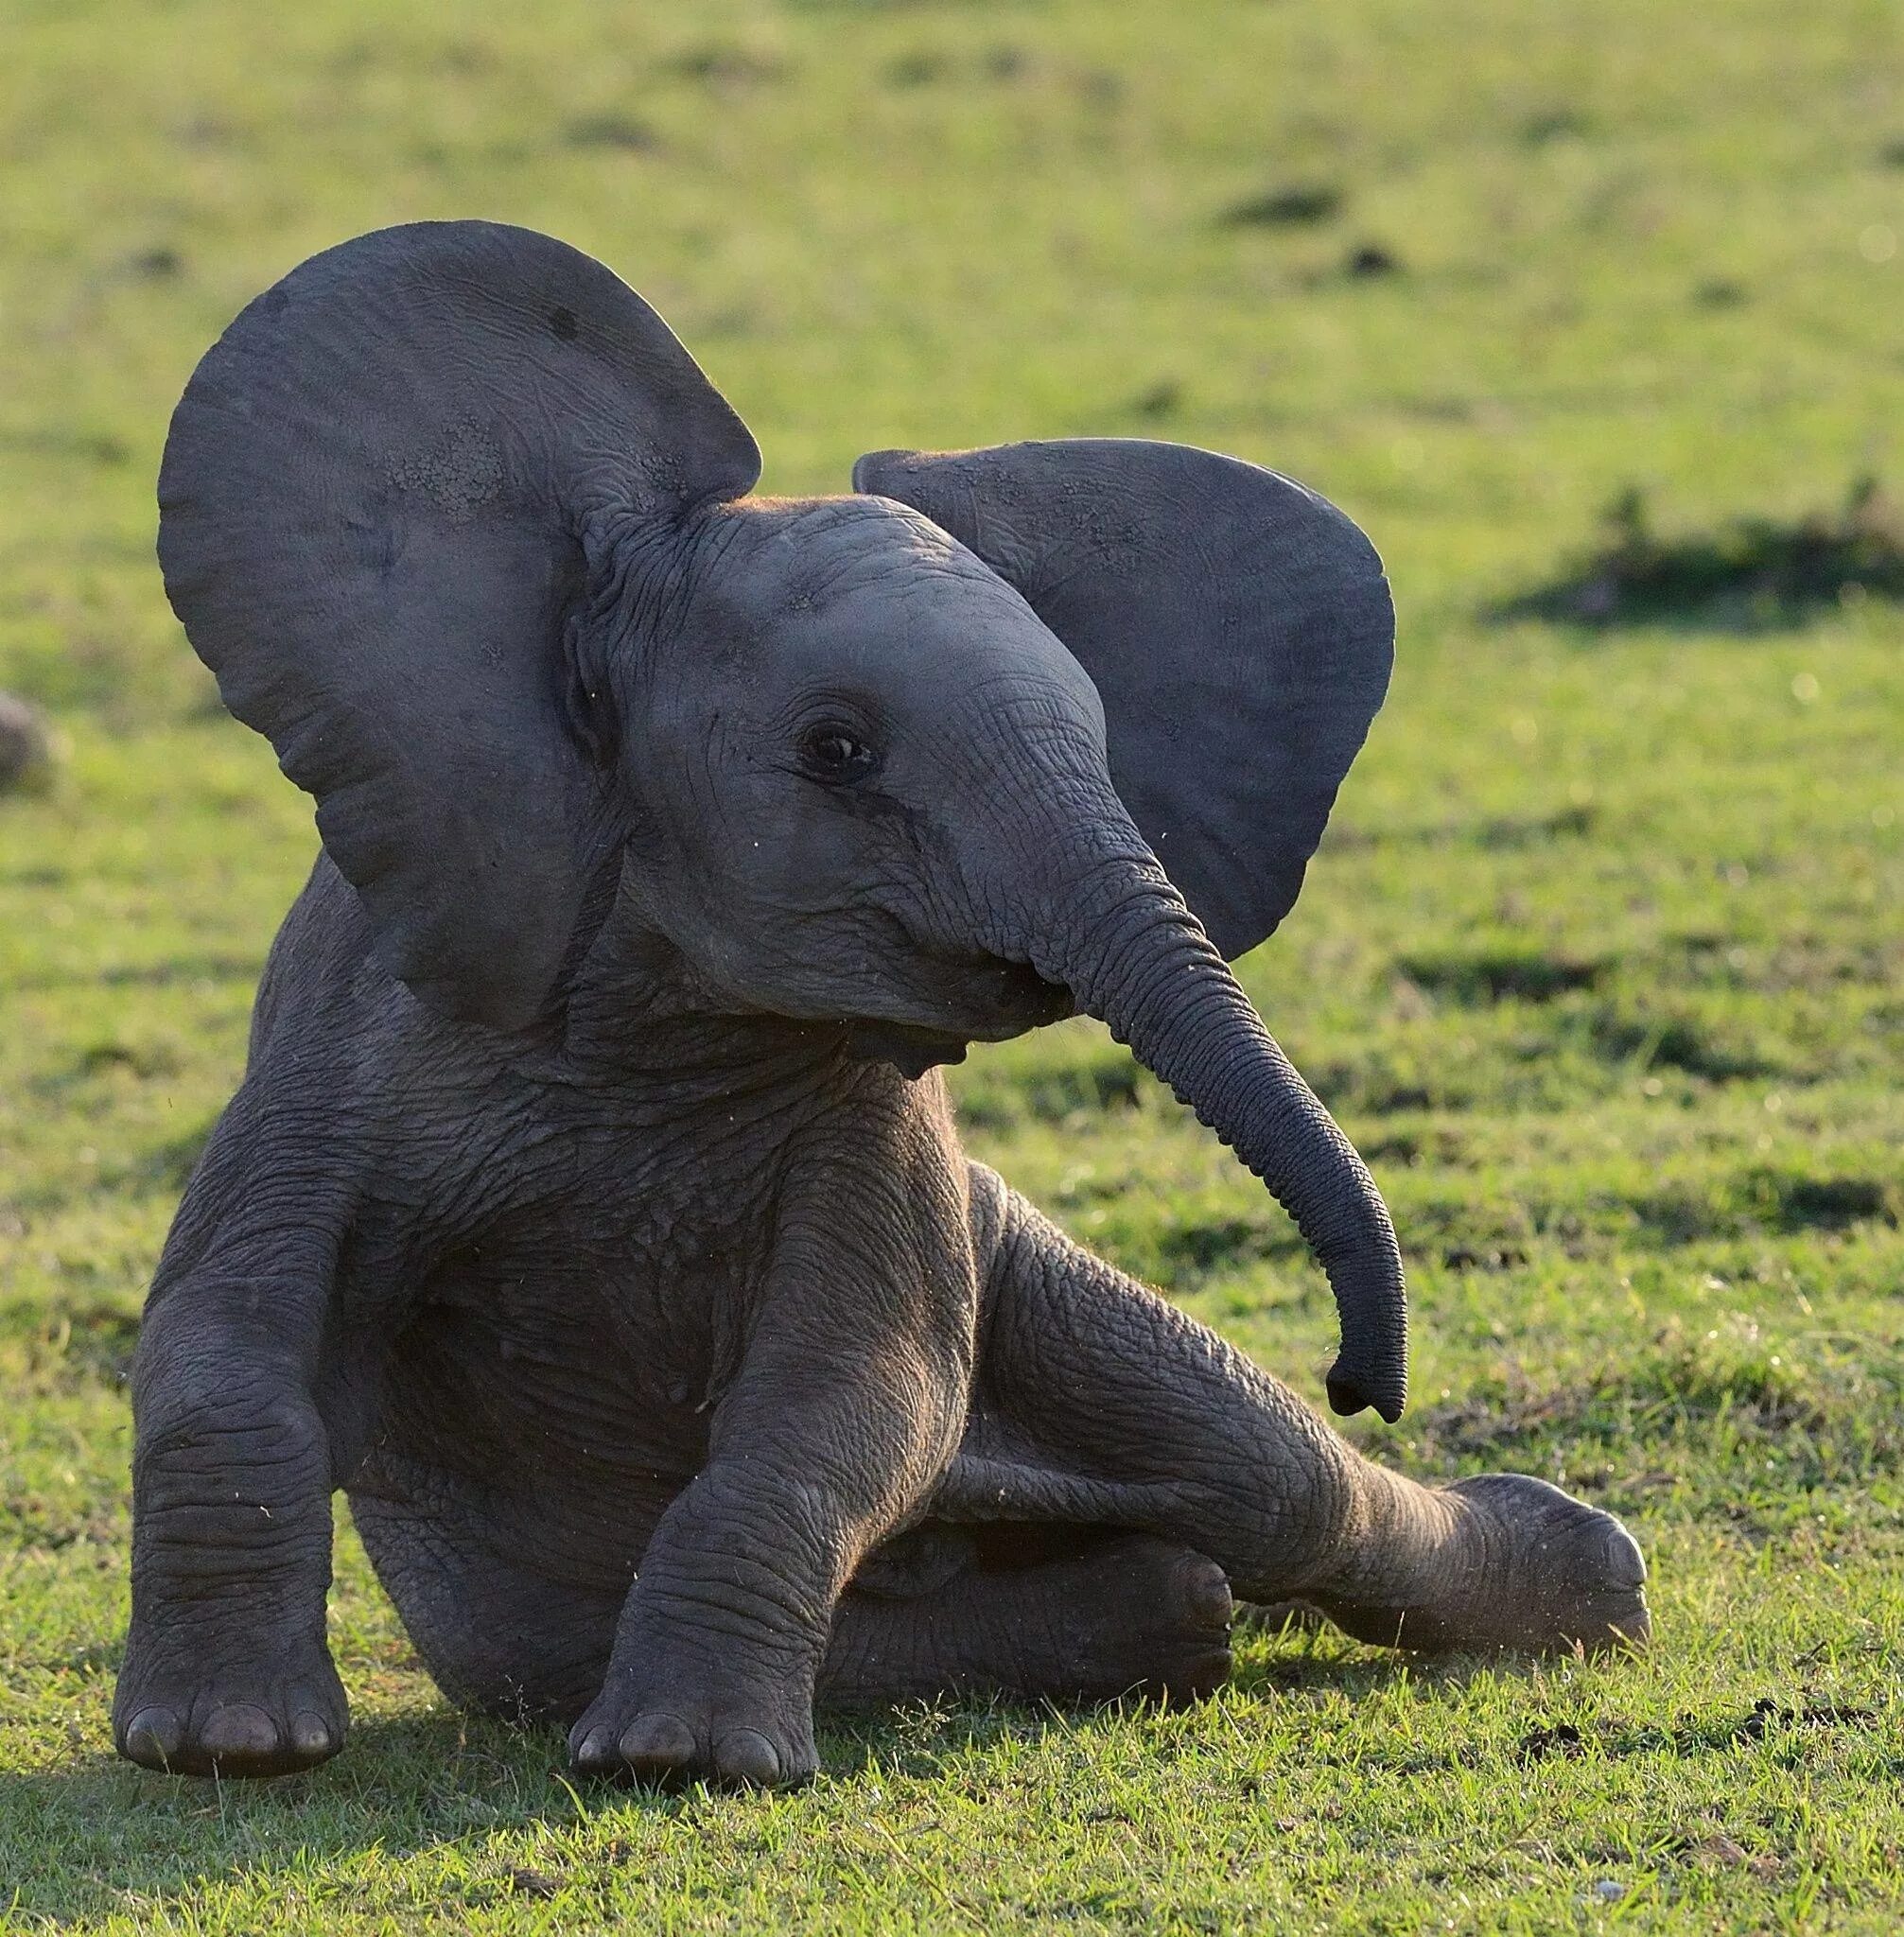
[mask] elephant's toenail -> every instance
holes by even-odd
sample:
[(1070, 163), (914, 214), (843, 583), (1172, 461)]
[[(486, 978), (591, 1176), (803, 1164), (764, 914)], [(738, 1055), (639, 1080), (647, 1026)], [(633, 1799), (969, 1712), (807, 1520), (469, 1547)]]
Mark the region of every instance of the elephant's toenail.
[(290, 1734), (291, 1747), (300, 1758), (313, 1761), (322, 1759), (333, 1753), (335, 1746), (329, 1726), (322, 1717), (310, 1711), (303, 1711), (294, 1719)]
[(239, 1702), (223, 1705), (212, 1712), (201, 1735), (201, 1750), (216, 1762), (225, 1760), (241, 1763), (271, 1757), (280, 1746), (277, 1726), (264, 1710), (254, 1704)]
[(155, 1706), (140, 1710), (125, 1728), (122, 1752), (131, 1759), (146, 1767), (163, 1771), (170, 1769), (176, 1761), (183, 1743), (183, 1727), (177, 1715), (171, 1710)]
[(592, 1729), (570, 1750), (575, 1766), (585, 1771), (600, 1772), (612, 1767), (618, 1759), (615, 1734), (612, 1728), (604, 1724)]
[(694, 1735), (684, 1720), (668, 1713), (653, 1713), (637, 1718), (622, 1734), (619, 1746), (620, 1757), (634, 1767), (676, 1768), (692, 1761), (696, 1747)]
[(1606, 1530), (1603, 1547), (1603, 1568), (1605, 1577), (1612, 1585), (1624, 1589), (1637, 1589), (1647, 1579), (1647, 1569), (1643, 1555), (1636, 1543), (1624, 1527), (1615, 1524)]
[(1233, 1614), (1233, 1601), (1227, 1577), (1214, 1563), (1202, 1562), (1186, 1569), (1183, 1585), (1186, 1609), (1193, 1618), (1207, 1626), (1228, 1628)]
[(725, 1734), (715, 1746), (715, 1764), (721, 1775), (727, 1780), (770, 1787), (780, 1777), (780, 1758), (771, 1742), (760, 1732), (748, 1728), (740, 1728)]

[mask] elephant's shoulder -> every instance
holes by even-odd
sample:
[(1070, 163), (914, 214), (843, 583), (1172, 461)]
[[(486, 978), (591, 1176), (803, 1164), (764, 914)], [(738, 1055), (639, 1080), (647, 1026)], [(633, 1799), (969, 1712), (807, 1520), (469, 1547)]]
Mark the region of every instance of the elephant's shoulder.
[(247, 1085), (278, 1092), (288, 1104), (348, 1111), (368, 1109), (380, 1094), (415, 1088), (418, 1074), (436, 1074), (457, 1061), (457, 1029), (427, 1009), (379, 959), (361, 902), (328, 857), (321, 850), (309, 878), (283, 922), (269, 952), (253, 1007), (247, 1064)]

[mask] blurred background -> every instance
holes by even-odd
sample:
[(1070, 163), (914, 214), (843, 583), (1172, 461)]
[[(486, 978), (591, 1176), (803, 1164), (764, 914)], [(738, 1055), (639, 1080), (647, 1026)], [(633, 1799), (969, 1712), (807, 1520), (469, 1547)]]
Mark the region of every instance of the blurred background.
[[(860, 450), (1090, 433), (1207, 444), (1291, 472), (1346, 507), (1386, 555), (1402, 618), (1396, 682), (1294, 916), (1242, 971), (1266, 1020), (1369, 1157), (1396, 1212), (1418, 1307), (1414, 1409), (1363, 1442), (1429, 1475), (1504, 1465), (1547, 1474), (1629, 1515), (1655, 1559), (1673, 1664), (1624, 1687), (1634, 1713), (1719, 1714), (1738, 1691), (1717, 1611), (1794, 1715), (1816, 1684), (1895, 1736), (1878, 1658), (1900, 1635), (1900, 1051), (1904, 731), (1904, 13), (1890, 0), (1772, 0), (1120, 5), (1076, 0), (795, 0), (767, 4), (135, 5), (8, 0), (0, 92), (0, 1647), (16, 1711), (0, 1711), (0, 1767), (94, 1766), (123, 1601), (127, 1362), (143, 1289), (185, 1172), (242, 1067), (245, 1017), (265, 950), (315, 850), (307, 806), (218, 702), (169, 614), (152, 560), (153, 481), (169, 410), (197, 358), (243, 303), (312, 252), (362, 230), (423, 217), (483, 216), (540, 227), (601, 256), (657, 306), (758, 434), (771, 492), (841, 491)], [(1259, 1189), (1092, 1024), (981, 1053), (954, 1079), (969, 1143), (1091, 1244), (1149, 1277), (1315, 1397), (1335, 1318), (1294, 1232)], [(347, 1544), (338, 1619), (358, 1712), (388, 1717), (386, 1787), (441, 1760), (431, 1696)], [(1856, 1785), (1876, 1751), (1854, 1730), (1817, 1780), (1850, 1784), (1808, 1827), (1765, 1828), (1765, 1893), (1873, 1890), (1887, 1833)], [(229, 1822), (163, 1862), (67, 1822), (24, 1902), (102, 1916), (117, 1890), (186, 1891), (232, 1858)], [(1563, 1903), (1595, 1820), (1651, 1834), (1642, 1769), (1564, 1804), (1554, 1855), (1474, 1882), (1477, 1903)], [(1526, 1696), (1448, 1688), (1390, 1726), (1518, 1740)], [(1695, 1824), (1783, 1780), (1743, 1736), (1672, 1807)], [(1245, 1650), (1244, 1699), (1306, 1687), (1268, 1636)], [(1406, 1855), (1389, 1878), (1341, 1883), (1343, 1913), (1428, 1887)], [(1168, 1789), (1128, 1806), (1165, 1841), (1197, 1811)], [(1458, 1848), (1488, 1842), (1487, 1802), (1447, 1789)], [(1257, 1911), (1306, 1874), (1225, 1873)], [(491, 1746), (540, 1809), (542, 1752)], [(1413, 1849), (1404, 1795), (1368, 1835)], [(918, 1845), (954, 1879), (977, 1859), (954, 1841)]]

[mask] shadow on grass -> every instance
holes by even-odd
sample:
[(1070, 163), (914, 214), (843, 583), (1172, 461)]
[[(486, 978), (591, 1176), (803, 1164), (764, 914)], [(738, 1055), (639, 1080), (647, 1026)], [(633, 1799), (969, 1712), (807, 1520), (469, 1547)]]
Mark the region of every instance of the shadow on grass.
[[(315, 1771), (268, 1782), (218, 1783), (153, 1775), (102, 1753), (55, 1771), (0, 1776), (0, 1917), (67, 1922), (118, 1913), (151, 1918), (165, 1901), (214, 1885), (377, 1857), (403, 1859), (435, 1847), (545, 1821), (574, 1822), (577, 1793), (561, 1779), (562, 1743), (554, 1730), (522, 1732), (445, 1712), (355, 1726), (343, 1755)], [(622, 1803), (673, 1812), (691, 1800), (630, 1790)]]
[(1524, 946), (1478, 950), (1436, 951), (1401, 955), (1397, 960), (1398, 970), (1420, 988), (1468, 1005), (1482, 1005), (1511, 999), (1536, 1003), (1550, 1002), (1563, 994), (1597, 987), (1613, 965), (1606, 960)]
[(1867, 597), (1904, 601), (1904, 510), (1868, 476), (1855, 482), (1840, 509), (1784, 521), (1755, 515), (1738, 517), (1709, 532), (1657, 532), (1645, 494), (1632, 487), (1607, 506), (1595, 546), (1568, 565), (1556, 580), (1496, 606), (1492, 616), (1501, 619), (1543, 619), (1598, 627), (1665, 624), (1748, 633), (1788, 628), (1816, 613)]
[[(258, 1783), (218, 1783), (155, 1776), (102, 1753), (77, 1758), (59, 1770), (0, 1775), (0, 1928), (34, 1928), (120, 1915), (149, 1922), (212, 1890), (263, 1882), (307, 1897), (315, 1887), (349, 1889), (358, 1867), (368, 1888), (393, 1865), (456, 1848), (467, 1866), (453, 1893), (539, 1893), (535, 1875), (513, 1867), (523, 1852), (496, 1839), (544, 1825), (568, 1831), (603, 1813), (681, 1820), (681, 1833), (694, 1836), (702, 1811), (747, 1804), (695, 1785), (675, 1792), (572, 1781), (556, 1728), (519, 1729), (446, 1711), (357, 1725), (342, 1755), (311, 1773)], [(821, 1717), (822, 1783), (885, 1771), (926, 1781), (954, 1777), (973, 1754), (1099, 1725), (1167, 1726), (1185, 1710), (1129, 1700), (1074, 1707), (962, 1701)], [(1284, 1628), (1288, 1650), (1240, 1664), (1235, 1684), (1243, 1691), (1332, 1686), (1358, 1698), (1404, 1673), (1422, 1680), (1423, 1666), (1364, 1650), (1332, 1632), (1301, 1635), (1292, 1622)], [(1427, 1669), (1436, 1681), (1461, 1681), (1478, 1665), (1455, 1661)]]
[(1333, 823), (1322, 837), (1324, 851), (1364, 850), (1386, 845), (1459, 846), (1470, 843), (1491, 851), (1513, 851), (1546, 847), (1549, 843), (1592, 833), (1600, 816), (1591, 805), (1573, 804), (1546, 813), (1533, 815), (1491, 817), (1470, 822), (1447, 822), (1403, 828), (1359, 828), (1348, 823)]

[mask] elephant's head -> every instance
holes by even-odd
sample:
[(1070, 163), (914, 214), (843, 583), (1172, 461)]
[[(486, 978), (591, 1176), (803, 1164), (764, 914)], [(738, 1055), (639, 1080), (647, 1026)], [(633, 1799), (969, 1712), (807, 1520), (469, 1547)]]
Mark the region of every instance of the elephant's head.
[(287, 774), (315, 795), (324, 846), (363, 903), (386, 965), (429, 1005), (501, 1032), (556, 1027), (579, 991), (627, 971), (603, 951), (659, 945), (722, 1009), (841, 1024), (858, 1053), (886, 1056), (910, 1073), (1079, 1008), (1097, 1016), (1214, 1128), (1291, 1212), (1329, 1274), (1344, 1318), (1332, 1403), (1397, 1417), (1405, 1395), (1406, 1320), (1400, 1261), (1386, 1209), (1356, 1155), (1257, 1020), (1226, 966), (1285, 914), (1389, 678), (1393, 616), (1377, 557), (1350, 521), (1289, 480), (1236, 461), (1172, 445), (1091, 440), (862, 459), (851, 497), (793, 502), (747, 497), (760, 465), (754, 440), (656, 316), (601, 264), (537, 234), (471, 221), (385, 230), (318, 255), (248, 307), (199, 367), (175, 415), (161, 479), (161, 552), (169, 596), (235, 713), (271, 738)]

